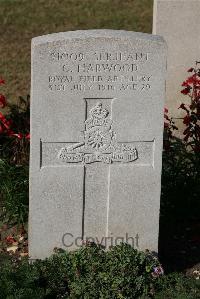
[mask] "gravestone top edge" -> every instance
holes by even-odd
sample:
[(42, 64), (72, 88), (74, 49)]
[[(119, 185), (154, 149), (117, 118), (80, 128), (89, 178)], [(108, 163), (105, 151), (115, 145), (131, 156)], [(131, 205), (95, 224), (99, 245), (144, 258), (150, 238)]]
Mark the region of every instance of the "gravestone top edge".
[(163, 37), (158, 35), (154, 35), (146, 33), (142, 33), (138, 32), (122, 30), (100, 29), (93, 29), (89, 30), (81, 30), (62, 32), (49, 34), (36, 37), (32, 38), (32, 47), (42, 44), (48, 43), (65, 40), (69, 39), (70, 40), (77, 39), (100, 38), (106, 38), (110, 39), (114, 38), (124, 40), (133, 38), (134, 39), (143, 40), (162, 44), (166, 44), (166, 43)]

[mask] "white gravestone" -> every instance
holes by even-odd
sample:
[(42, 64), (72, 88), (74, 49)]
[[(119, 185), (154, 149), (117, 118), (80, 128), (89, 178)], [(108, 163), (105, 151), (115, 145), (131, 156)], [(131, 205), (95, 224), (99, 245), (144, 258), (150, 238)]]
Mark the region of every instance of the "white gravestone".
[(91, 240), (106, 246), (118, 244), (122, 241), (130, 243), (137, 249), (143, 250), (148, 249), (157, 251), (158, 241), (161, 169), (164, 97), (165, 93), (166, 44), (161, 37), (125, 31), (101, 30), (88, 30), (53, 34), (35, 38), (32, 42), (32, 78), (31, 101), (31, 143), (29, 245), (31, 258), (43, 258), (51, 254), (54, 247), (61, 247), (71, 250), (79, 247), (83, 240)]
[[(200, 60), (200, 36), (199, 32), (200, 22), (200, 0), (154, 0), (154, 12), (153, 33), (163, 36), (167, 43), (168, 47), (168, 60), (166, 88), (166, 106), (168, 107), (170, 115), (175, 118), (182, 118), (184, 114), (182, 109), (178, 109), (178, 108), (182, 102), (187, 102), (187, 98), (179, 92), (185, 87), (181, 87), (183, 81), (190, 75), (187, 70), (195, 66), (195, 62)], [(183, 127), (182, 120), (176, 122), (180, 128)]]

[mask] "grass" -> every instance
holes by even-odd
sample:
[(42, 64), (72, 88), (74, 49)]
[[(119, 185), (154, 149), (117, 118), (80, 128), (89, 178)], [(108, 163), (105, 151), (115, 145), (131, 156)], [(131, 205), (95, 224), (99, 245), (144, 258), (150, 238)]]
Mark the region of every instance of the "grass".
[(56, 32), (83, 29), (107, 28), (112, 29), (121, 29), (128, 30), (151, 33), (152, 23), (152, 12), (153, 0), (0, 0), (0, 76), (4, 77), (7, 83), (5, 87), (0, 91), (5, 93), (8, 98), (12, 101), (18, 98), (18, 96), (25, 96), (30, 93), (30, 52), (31, 38), (37, 36)]

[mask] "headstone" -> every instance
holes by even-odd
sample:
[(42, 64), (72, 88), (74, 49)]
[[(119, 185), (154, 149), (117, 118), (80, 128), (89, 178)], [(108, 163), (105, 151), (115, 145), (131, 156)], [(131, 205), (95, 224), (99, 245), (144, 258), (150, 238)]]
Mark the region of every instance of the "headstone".
[(43, 258), (51, 254), (55, 246), (72, 250), (81, 246), (83, 240), (99, 243), (107, 247), (124, 241), (141, 250), (147, 249), (157, 251), (158, 240), (161, 167), (163, 121), (163, 112), (165, 89), (166, 45), (161, 37), (146, 34), (123, 31), (103, 30), (88, 30), (53, 34), (35, 38), (32, 42), (31, 134), (30, 201), (29, 230), (29, 245), (31, 258)]
[[(182, 88), (181, 85), (188, 75), (187, 70), (195, 66), (195, 62), (200, 60), (200, 36), (199, 32), (200, 20), (199, 13), (200, 15), (200, 0), (154, 0), (154, 10), (153, 33), (163, 36), (167, 43), (168, 47), (168, 60), (166, 88), (166, 106), (168, 107), (170, 115), (176, 118), (182, 118), (183, 114), (183, 110), (178, 108), (182, 102), (188, 101), (180, 92)], [(177, 121), (178, 126), (182, 125), (182, 120)]]

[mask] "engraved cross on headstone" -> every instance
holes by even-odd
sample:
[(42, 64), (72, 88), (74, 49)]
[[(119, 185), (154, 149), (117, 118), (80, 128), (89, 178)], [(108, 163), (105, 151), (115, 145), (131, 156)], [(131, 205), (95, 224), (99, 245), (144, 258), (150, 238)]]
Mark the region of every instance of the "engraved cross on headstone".
[[(41, 168), (43, 164), (49, 165), (52, 160), (54, 165), (61, 165), (70, 166), (81, 165), (84, 167), (83, 188), (83, 201), (82, 224), (82, 240), (89, 236), (98, 238), (109, 237), (109, 210), (110, 194), (109, 190), (110, 184), (110, 168), (116, 164), (126, 164), (136, 161), (144, 156), (144, 152), (138, 150), (138, 148), (145, 150), (145, 146), (151, 153), (153, 141), (133, 142), (118, 142), (117, 135), (113, 129), (112, 116), (112, 106), (115, 99), (109, 98), (103, 98), (93, 99), (85, 99), (85, 128), (82, 142), (69, 142), (61, 143), (41, 142), (42, 154)], [(96, 227), (93, 226), (95, 222)]]

